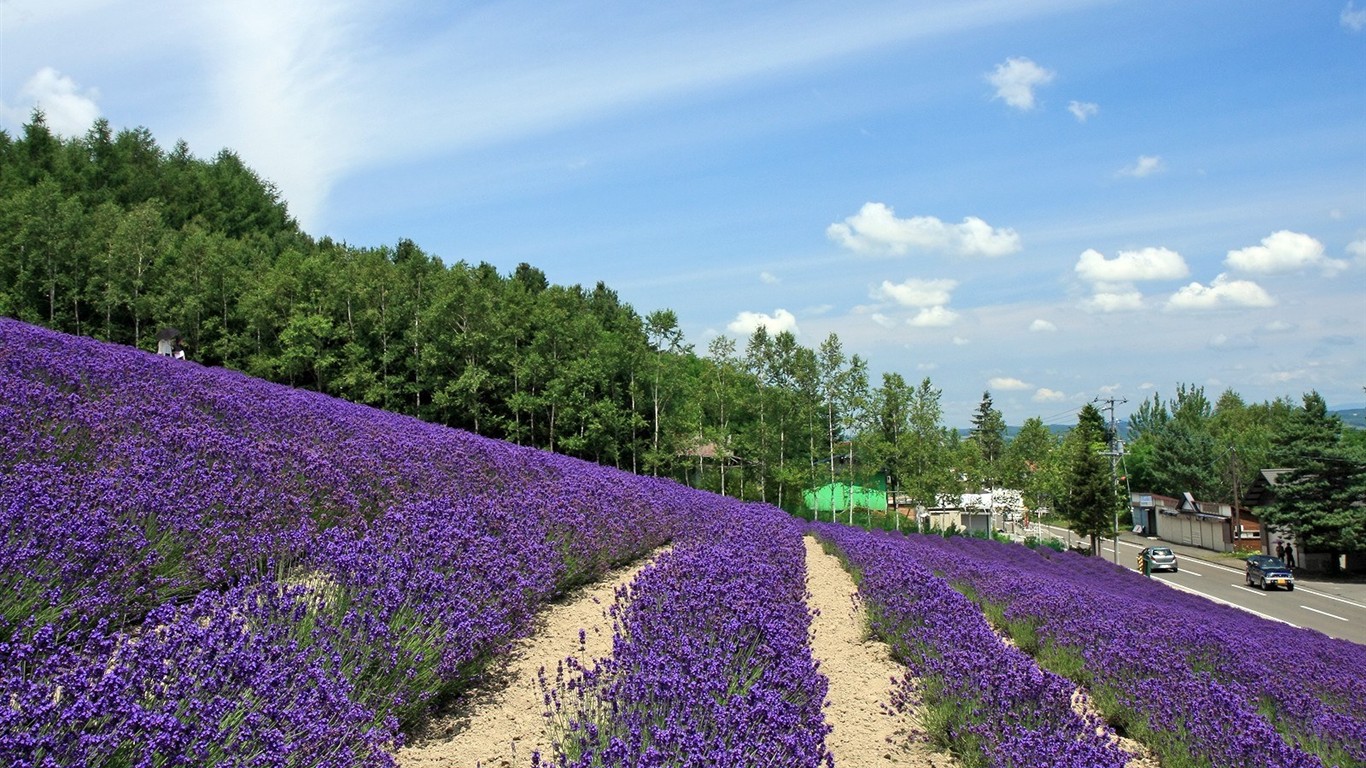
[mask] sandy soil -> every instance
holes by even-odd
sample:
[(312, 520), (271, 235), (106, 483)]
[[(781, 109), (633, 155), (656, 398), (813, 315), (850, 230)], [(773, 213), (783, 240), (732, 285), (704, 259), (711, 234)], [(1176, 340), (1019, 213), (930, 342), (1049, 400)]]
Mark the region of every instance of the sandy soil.
[(838, 768), (913, 766), (917, 768), (946, 768), (958, 764), (948, 753), (933, 749), (918, 733), (923, 733), (914, 720), (894, 714), (886, 708), (893, 678), (898, 678), (905, 670), (891, 658), (887, 645), (867, 638), (864, 620), (852, 599), (858, 588), (835, 556), (826, 554), (813, 538), (806, 537), (807, 586), (810, 607), (820, 612), (813, 622), (813, 653), (830, 682), (825, 715), (833, 730), (826, 740)]
[[(518, 644), (506, 669), (470, 695), (460, 710), (435, 722), (422, 737), (396, 754), (402, 768), (520, 768), (530, 765), (533, 750), (548, 754), (550, 749), (538, 673), (543, 667), (553, 679), (555, 666), (570, 656), (585, 661), (610, 654), (612, 624), (606, 613), (617, 588), (630, 582), (647, 563), (610, 573), (603, 581), (590, 585), (545, 611), (532, 635)], [(824, 711), (833, 730), (826, 741), (839, 768), (881, 768), (892, 765), (913, 768), (951, 768), (958, 764), (948, 753), (933, 748), (925, 741), (915, 716), (892, 713), (887, 705), (893, 682), (905, 669), (892, 660), (887, 645), (868, 638), (863, 615), (852, 600), (857, 588), (834, 556), (826, 554), (812, 537), (805, 538), (808, 600), (817, 613), (812, 626), (812, 650), (830, 684)]]
[(615, 589), (630, 582), (649, 562), (645, 561), (634, 566), (612, 572), (600, 582), (586, 586), (544, 612), (531, 636), (518, 643), (507, 668), (481, 689), (471, 692), (461, 710), (435, 722), (422, 739), (398, 751), (397, 758), (402, 768), (493, 768), (530, 766), (534, 749), (548, 757), (550, 748), (544, 715), (543, 695), (538, 683), (538, 673), (543, 667), (553, 681), (557, 664), (572, 656), (584, 661), (611, 654), (612, 623), (605, 613), (614, 600)]

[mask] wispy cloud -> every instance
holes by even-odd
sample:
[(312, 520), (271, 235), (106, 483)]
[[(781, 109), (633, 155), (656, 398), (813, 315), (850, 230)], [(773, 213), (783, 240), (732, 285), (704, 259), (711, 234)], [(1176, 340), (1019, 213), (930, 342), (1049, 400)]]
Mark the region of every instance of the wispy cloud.
[(1147, 177), (1165, 170), (1165, 164), (1160, 156), (1150, 155), (1142, 155), (1131, 165), (1119, 170), (1119, 175), (1137, 178)]
[(1023, 111), (1028, 111), (1035, 107), (1035, 89), (1052, 81), (1056, 74), (1025, 57), (1012, 57), (996, 67), (994, 71), (986, 76), (988, 81), (997, 89), (995, 97), (1003, 100), (1010, 106)]
[(885, 281), (871, 292), (873, 298), (893, 301), (903, 306), (912, 307), (927, 307), (947, 305), (951, 300), (952, 291), (957, 287), (957, 281), (950, 279), (923, 280), (917, 279), (909, 279), (900, 283)]
[(922, 308), (915, 316), (908, 320), (908, 324), (914, 327), (947, 327), (953, 325), (958, 319), (958, 314), (943, 306)]
[(1095, 292), (1090, 298), (1083, 302), (1083, 306), (1086, 310), (1105, 313), (1140, 310), (1144, 306), (1142, 293), (1136, 290), (1104, 290)]
[(1032, 398), (1033, 401), (1039, 403), (1059, 402), (1066, 399), (1066, 395), (1059, 391), (1044, 387), (1037, 389)]
[(56, 134), (67, 137), (83, 136), (100, 115), (100, 109), (97, 103), (99, 92), (93, 88), (82, 88), (71, 78), (50, 67), (43, 67), (20, 87), (21, 103), (12, 107), (2, 106), (6, 122), (27, 123), (35, 106), (42, 111), (48, 128)]
[(1085, 122), (1091, 117), (1095, 116), (1099, 111), (1099, 105), (1089, 102), (1082, 102), (1074, 100), (1069, 103), (1068, 109), (1079, 122)]
[(1032, 332), (1054, 332), (1057, 330), (1057, 326), (1052, 322), (1042, 319), (1036, 319), (1029, 325), (1029, 330)]
[(994, 377), (989, 379), (987, 386), (991, 390), (1001, 390), (1005, 391), (1030, 389), (1031, 385), (1017, 378), (1011, 377)]
[(829, 239), (855, 252), (903, 255), (913, 250), (940, 251), (962, 256), (998, 257), (1018, 252), (1022, 247), (1019, 235), (1011, 228), (994, 228), (980, 218), (968, 216), (960, 224), (948, 224), (933, 216), (918, 216), (904, 219), (896, 217), (892, 208), (882, 203), (870, 202), (864, 204), (858, 213), (828, 227), (826, 233)]
[(215, 129), (232, 135), (232, 148), (286, 192), (292, 214), (307, 228), (316, 227), (332, 185), (379, 144), (370, 140), (361, 126), (378, 122), (368, 119), (366, 99), (378, 90), (361, 63), (362, 54), (375, 52), (361, 38), (365, 19), (355, 4), (339, 4), (316, 0), (282, 3), (271, 0), (243, 0), (234, 3), (198, 5), (203, 30), (213, 31), (200, 39), (214, 79)]
[(1354, 32), (1359, 32), (1366, 27), (1366, 9), (1357, 9), (1354, 2), (1349, 2), (1342, 10), (1340, 16), (1340, 22), (1343, 27)]

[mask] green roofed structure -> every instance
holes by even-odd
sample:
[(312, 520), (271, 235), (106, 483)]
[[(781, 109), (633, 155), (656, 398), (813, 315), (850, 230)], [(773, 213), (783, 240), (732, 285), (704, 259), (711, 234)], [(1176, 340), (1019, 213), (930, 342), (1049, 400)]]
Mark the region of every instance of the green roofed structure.
[(850, 485), (846, 483), (837, 482), (812, 490), (805, 491), (803, 495), (806, 508), (818, 512), (844, 511), (850, 508), (863, 509), (878, 511), (887, 511), (887, 494), (885, 488), (867, 485)]

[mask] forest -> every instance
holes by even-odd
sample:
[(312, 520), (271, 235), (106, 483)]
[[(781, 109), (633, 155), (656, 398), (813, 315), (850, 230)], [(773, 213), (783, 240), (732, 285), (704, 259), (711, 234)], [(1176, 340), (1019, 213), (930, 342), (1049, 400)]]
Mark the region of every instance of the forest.
[[(509, 441), (799, 511), (805, 488), (884, 475), (889, 491), (928, 506), (941, 496), (996, 487), (1020, 488), (1030, 505), (1051, 507), (1097, 531), (1127, 501), (1128, 489), (1227, 502), (1267, 467), (1299, 467), (1295, 492), (1266, 519), (1295, 527), (1329, 550), (1366, 550), (1366, 430), (1350, 428), (1328, 412), (1318, 393), (1251, 404), (1230, 388), (1211, 399), (1200, 386), (1179, 383), (1168, 398), (1155, 393), (1136, 408), (1122, 437), (1093, 405), (1084, 406), (1065, 438), (1032, 417), (1009, 440), (1002, 416), (985, 391), (966, 435), (943, 424), (940, 391), (928, 377), (915, 382), (891, 371), (870, 382), (868, 360), (847, 353), (834, 333), (810, 349), (789, 332), (758, 331), (741, 341), (718, 335), (699, 351), (684, 338), (676, 312), (663, 308), (640, 314), (606, 285), (551, 285), (542, 271), (524, 262), (506, 275), (487, 262), (449, 261), (404, 238), (394, 245), (360, 246), (309, 236), (292, 217), (278, 190), (225, 148), (208, 160), (195, 157), (183, 140), (165, 151), (146, 128), (116, 130), (102, 118), (82, 137), (58, 137), (36, 109), (18, 136), (0, 130), (0, 314), (60, 331), (153, 350), (159, 329), (179, 329), (191, 360)], [(1113, 470), (1108, 457), (1124, 437), (1123, 460)]]

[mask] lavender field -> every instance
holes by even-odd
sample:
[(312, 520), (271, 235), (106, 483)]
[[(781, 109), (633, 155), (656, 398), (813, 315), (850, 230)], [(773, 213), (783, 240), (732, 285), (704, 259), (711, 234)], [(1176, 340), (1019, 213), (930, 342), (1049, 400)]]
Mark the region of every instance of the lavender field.
[[(1366, 647), (1273, 622), (1175, 590), (1100, 559), (973, 539), (867, 534), (822, 524), (817, 530), (863, 574), (860, 594), (877, 608), (874, 629), (902, 652), (911, 671), (923, 679), (908, 678), (901, 686), (904, 698), (939, 700), (949, 715), (944, 737), (983, 752), (983, 765), (1102, 765), (1102, 753), (1082, 754), (1095, 748), (1069, 718), (1061, 699), (1070, 686), (1086, 692), (1109, 723), (1148, 747), (1164, 766), (1263, 767), (1366, 766)], [(983, 616), (1039, 664), (1001, 646), (983, 632)], [(1008, 758), (1008, 752), (1028, 743), (1051, 744), (1049, 758)], [(1034, 734), (1051, 730), (1065, 737), (1040, 741)], [(997, 727), (1002, 721), (1021, 724), (1023, 733)], [(961, 716), (963, 700), (973, 701), (968, 716)]]
[(9, 765), (385, 765), (408, 731), (431, 711), (459, 696), (525, 632), (539, 607), (571, 587), (673, 540), (699, 535), (718, 500), (671, 483), (654, 481), (211, 369), (0, 319), (0, 681), (10, 700), (0, 711), (0, 762)]
[[(537, 615), (575, 587), (672, 544), (607, 605), (615, 632), (609, 656), (544, 672), (546, 720), (558, 746), (525, 759), (541, 766), (834, 766), (823, 709), (829, 685), (811, 651), (812, 614), (806, 604), (803, 535), (817, 534), (855, 573), (873, 634), (892, 647), (906, 673), (889, 687), (888, 713), (929, 705), (924, 737), (944, 741), (966, 766), (1123, 766), (1132, 758), (1114, 739), (1118, 730), (1146, 744), (1165, 766), (1358, 766), (1366, 764), (1366, 649), (1215, 606), (1098, 560), (983, 541), (870, 533), (837, 525), (808, 526), (783, 512), (492, 440), (214, 369), (0, 319), (0, 687), (0, 765), (25, 766), (385, 766), (428, 718), (460, 703), (534, 626)], [(1079, 696), (1101, 714), (1077, 709)]]

